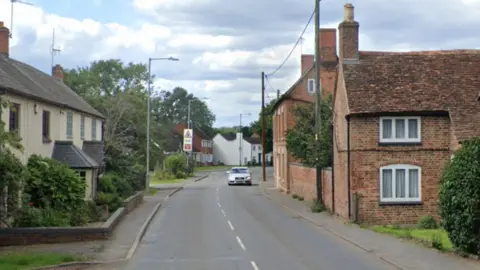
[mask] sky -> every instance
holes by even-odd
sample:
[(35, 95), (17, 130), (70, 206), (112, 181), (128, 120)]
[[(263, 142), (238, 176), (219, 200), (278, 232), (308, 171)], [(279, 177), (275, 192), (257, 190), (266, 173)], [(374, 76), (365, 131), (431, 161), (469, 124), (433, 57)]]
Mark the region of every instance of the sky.
[[(236, 126), (242, 113), (244, 125), (257, 119), (261, 104), (261, 72), (271, 73), (283, 62), (299, 37), (314, 8), (315, 0), (246, 0), (240, 1), (224, 0), (22, 0), (34, 5), (14, 4), (13, 37), (9, 56), (49, 73), (51, 64), (52, 33), (55, 28), (56, 38), (55, 47), (62, 50), (54, 57), (54, 64), (59, 64), (66, 68), (88, 66), (91, 61), (117, 58), (126, 62), (147, 63), (149, 57), (178, 57), (180, 61), (152, 61), (152, 72), (156, 77), (155, 90), (170, 90), (177, 86), (183, 87), (199, 98), (208, 98), (207, 103), (216, 116), (215, 126)], [(355, 7), (355, 18), (360, 24), (360, 50), (396, 51), (480, 48), (480, 0), (349, 0)], [(300, 57), (302, 53), (312, 54), (314, 46), (313, 22), (303, 37), (303, 42), (297, 46), (285, 65), (268, 80), (266, 102), (275, 97), (277, 89), (283, 94), (300, 76)], [(334, 0), (321, 0), (321, 27), (336, 28), (343, 18), (343, 5), (348, 2)], [(0, 0), (0, 20), (10, 29), (10, 0)]]

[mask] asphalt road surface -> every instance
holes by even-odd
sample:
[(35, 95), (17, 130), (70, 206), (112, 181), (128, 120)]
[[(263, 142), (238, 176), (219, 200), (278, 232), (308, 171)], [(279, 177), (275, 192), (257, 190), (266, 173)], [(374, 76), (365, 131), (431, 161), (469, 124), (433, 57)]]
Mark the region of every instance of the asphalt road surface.
[[(135, 254), (124, 267), (125, 270), (250, 270), (344, 270), (348, 269), (363, 270), (386, 270), (394, 268), (373, 256), (345, 242), (341, 239), (287, 212), (275, 203), (267, 199), (257, 186), (227, 186), (225, 172), (210, 173), (210, 177), (186, 187), (171, 198), (153, 220), (140, 245)], [(253, 175), (258, 182), (261, 175), (259, 169), (254, 169)]]

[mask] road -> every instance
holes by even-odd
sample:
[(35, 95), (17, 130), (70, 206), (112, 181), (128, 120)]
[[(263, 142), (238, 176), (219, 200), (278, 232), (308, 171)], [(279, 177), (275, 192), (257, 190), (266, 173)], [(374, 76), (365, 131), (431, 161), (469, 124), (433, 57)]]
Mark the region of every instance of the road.
[[(176, 270), (291, 270), (343, 270), (347, 269), (366, 270), (386, 270), (394, 268), (373, 256), (345, 242), (341, 239), (297, 217), (292, 216), (281, 207), (266, 198), (257, 186), (245, 187), (230, 187), (226, 185), (226, 176), (224, 172), (211, 173), (208, 178), (188, 186), (169, 199), (164, 208), (154, 219), (135, 254), (124, 267), (125, 270), (145, 270), (149, 269)], [(259, 168), (253, 171), (254, 179), (261, 176)]]

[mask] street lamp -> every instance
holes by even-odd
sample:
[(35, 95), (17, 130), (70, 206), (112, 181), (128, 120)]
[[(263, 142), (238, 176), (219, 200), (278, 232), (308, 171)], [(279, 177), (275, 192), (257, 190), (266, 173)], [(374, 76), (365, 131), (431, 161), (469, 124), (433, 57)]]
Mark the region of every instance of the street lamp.
[(243, 139), (242, 124), (242, 116), (251, 116), (251, 113), (240, 113), (240, 127), (239, 150), (239, 164), (241, 167), (242, 163), (242, 143)]
[[(191, 113), (191, 102), (198, 99), (199, 100), (208, 100), (208, 98), (207, 97), (203, 97), (201, 98), (193, 99), (189, 99), (188, 102), (187, 122), (187, 129), (190, 129), (191, 125), (190, 115)], [(192, 148), (188, 155), (190, 160), (193, 151), (193, 146)], [(190, 169), (190, 162), (187, 161), (187, 171), (191, 170)], [(193, 129), (192, 131), (192, 145), (193, 143), (194, 138), (193, 135)]]
[(148, 93), (147, 104), (147, 130), (146, 159), (146, 173), (145, 186), (147, 194), (149, 194), (150, 174), (150, 123), (151, 111), (150, 107), (151, 99), (151, 62), (153, 61), (162, 60), (175, 61), (179, 61), (179, 59), (177, 58), (172, 57), (169, 57), (165, 58), (149, 58), (148, 61), (148, 70), (147, 89)]

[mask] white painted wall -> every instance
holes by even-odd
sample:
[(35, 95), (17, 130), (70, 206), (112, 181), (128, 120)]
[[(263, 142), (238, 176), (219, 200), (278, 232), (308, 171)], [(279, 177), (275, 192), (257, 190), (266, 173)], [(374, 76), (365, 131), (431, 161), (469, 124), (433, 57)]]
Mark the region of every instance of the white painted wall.
[(242, 161), (242, 165), (245, 165), (255, 157), (255, 158), (258, 163), (258, 153), (261, 153), (261, 147), (259, 150), (259, 145), (255, 145), (255, 150), (253, 150), (253, 146), (247, 141), (243, 139), (241, 133), (237, 133), (236, 139), (231, 141), (226, 140), (222, 135), (218, 134), (213, 138), (214, 143), (213, 148), (213, 157), (214, 163), (222, 162), (227, 165), (239, 165), (240, 159), (239, 149), (240, 145), (240, 140), (242, 140), (242, 153), (241, 157)]

